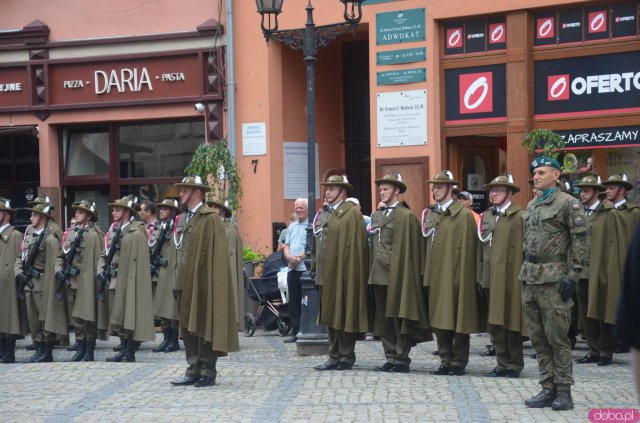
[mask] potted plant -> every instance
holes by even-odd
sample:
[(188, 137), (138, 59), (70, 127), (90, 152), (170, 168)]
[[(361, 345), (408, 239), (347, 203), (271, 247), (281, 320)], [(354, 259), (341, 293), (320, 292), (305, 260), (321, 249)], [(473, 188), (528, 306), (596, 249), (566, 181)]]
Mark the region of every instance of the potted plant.
[(254, 277), (255, 273), (256, 266), (264, 262), (265, 256), (255, 251), (250, 247), (245, 245), (243, 248), (244, 269), (249, 277)]
[(239, 202), (242, 195), (241, 180), (237, 164), (228, 151), (226, 138), (208, 143), (204, 143), (198, 146), (195, 151), (189, 164), (185, 169), (185, 173), (190, 176), (201, 176), (207, 183), (212, 190), (207, 195), (214, 198), (227, 200), (234, 215), (239, 207)]
[(537, 129), (529, 132), (526, 136), (522, 144), (529, 152), (531, 154), (535, 154), (537, 150), (542, 150), (543, 156), (557, 159), (565, 145), (565, 142), (559, 134), (547, 129)]

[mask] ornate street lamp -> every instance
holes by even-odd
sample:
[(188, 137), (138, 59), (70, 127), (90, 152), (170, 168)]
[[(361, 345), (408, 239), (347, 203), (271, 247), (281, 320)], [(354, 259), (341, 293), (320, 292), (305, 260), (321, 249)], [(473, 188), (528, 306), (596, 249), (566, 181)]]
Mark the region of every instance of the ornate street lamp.
[[(262, 18), (261, 26), (264, 33), (272, 32), (278, 30), (278, 22), (277, 18), (282, 10), (283, 0), (256, 0), (257, 9), (260, 14)], [(265, 27), (265, 20), (267, 25)]]
[[(316, 213), (315, 202), (315, 66), (317, 59), (318, 48), (328, 45), (340, 35), (352, 29), (355, 33), (362, 16), (361, 6), (364, 0), (339, 0), (344, 6), (344, 23), (320, 26), (316, 26), (313, 19), (313, 6), (309, 0), (306, 8), (307, 14), (307, 20), (303, 29), (278, 30), (278, 16), (282, 11), (283, 0), (256, 0), (257, 10), (262, 19), (261, 24), (263, 34), (267, 41), (272, 39), (281, 42), (294, 49), (302, 50), (306, 66), (307, 82), (307, 127), (308, 185), (309, 223), (307, 229), (307, 242), (306, 251), (310, 253), (313, 236), (312, 220)], [(302, 274), (301, 281), (304, 301), (305, 305), (301, 313), (300, 332), (297, 343), (298, 354), (302, 355), (317, 354), (325, 354), (328, 343), (324, 329), (317, 326), (316, 322), (319, 311), (320, 298), (315, 281), (315, 275), (309, 271)], [(310, 269), (309, 260), (307, 260), (307, 268)]]

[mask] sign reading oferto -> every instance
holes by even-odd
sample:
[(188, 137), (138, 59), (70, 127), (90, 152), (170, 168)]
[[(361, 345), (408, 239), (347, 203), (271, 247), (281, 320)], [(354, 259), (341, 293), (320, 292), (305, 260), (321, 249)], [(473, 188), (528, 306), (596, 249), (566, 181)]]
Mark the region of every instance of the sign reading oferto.
[(414, 69), (409, 69), (393, 71), (377, 72), (377, 86), (386, 85), (390, 85), (412, 83), (422, 82), (426, 81), (426, 68), (418, 68)]
[(400, 11), (378, 13), (376, 16), (376, 44), (380, 45), (402, 43), (424, 41), (426, 38), (425, 24), (425, 8), (419, 8)]
[(388, 65), (421, 62), (426, 60), (426, 48), (422, 47), (422, 48), (405, 49), (392, 51), (380, 52), (377, 53), (377, 65)]

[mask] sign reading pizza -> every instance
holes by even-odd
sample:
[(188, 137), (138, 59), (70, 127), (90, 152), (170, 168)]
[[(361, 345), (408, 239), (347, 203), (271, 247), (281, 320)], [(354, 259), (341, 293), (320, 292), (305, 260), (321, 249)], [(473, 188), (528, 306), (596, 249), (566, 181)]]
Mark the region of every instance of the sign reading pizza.
[(534, 62), (535, 83), (534, 106), (536, 117), (576, 116), (608, 113), (631, 112), (640, 110), (640, 52), (631, 52)]
[(447, 124), (478, 122), (502, 121), (506, 119), (506, 68), (504, 64), (496, 65), (445, 70), (445, 103)]

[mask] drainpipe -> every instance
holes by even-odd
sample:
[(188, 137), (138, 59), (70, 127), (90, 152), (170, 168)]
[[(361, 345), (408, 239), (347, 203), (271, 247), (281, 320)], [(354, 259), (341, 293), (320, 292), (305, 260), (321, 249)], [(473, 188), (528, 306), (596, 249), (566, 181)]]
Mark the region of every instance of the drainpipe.
[(228, 106), (229, 142), (228, 144), (231, 156), (235, 161), (236, 157), (236, 135), (235, 112), (235, 90), (234, 61), (233, 11), (232, 6), (233, 0), (226, 0), (226, 24), (227, 28), (226, 32), (227, 46), (227, 62), (228, 66), (227, 71), (227, 76), (228, 80), (227, 84)]

